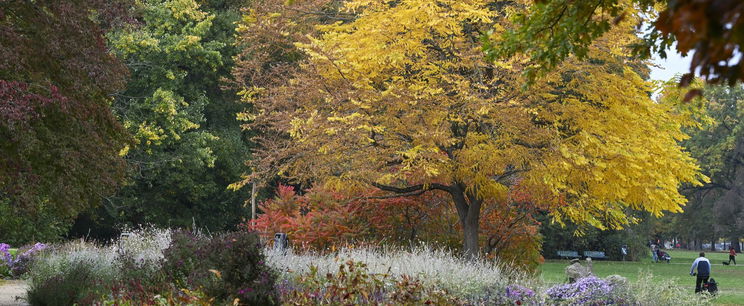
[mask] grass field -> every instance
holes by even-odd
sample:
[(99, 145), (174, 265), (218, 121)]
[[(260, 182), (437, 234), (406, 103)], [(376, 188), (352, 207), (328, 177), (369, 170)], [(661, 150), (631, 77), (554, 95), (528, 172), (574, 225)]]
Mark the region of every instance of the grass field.
[[(594, 274), (601, 277), (616, 274), (626, 277), (633, 282), (642, 273), (651, 273), (657, 282), (672, 282), (681, 287), (694, 291), (695, 278), (689, 275), (691, 264), (698, 255), (699, 251), (679, 251), (673, 250), (669, 252), (672, 258), (671, 264), (663, 263), (653, 263), (650, 258), (637, 262), (624, 262), (595, 260), (593, 266)], [(740, 262), (738, 266), (728, 266), (722, 265), (721, 261), (728, 261), (728, 253), (718, 252), (706, 252), (706, 256), (713, 264), (711, 277), (715, 279), (719, 287), (719, 296), (715, 299), (715, 304), (734, 305), (744, 305), (744, 262)], [(559, 283), (565, 281), (564, 269), (568, 264), (568, 260), (548, 260), (541, 267), (541, 276), (546, 283)], [(744, 256), (736, 256), (740, 261), (744, 261)]]

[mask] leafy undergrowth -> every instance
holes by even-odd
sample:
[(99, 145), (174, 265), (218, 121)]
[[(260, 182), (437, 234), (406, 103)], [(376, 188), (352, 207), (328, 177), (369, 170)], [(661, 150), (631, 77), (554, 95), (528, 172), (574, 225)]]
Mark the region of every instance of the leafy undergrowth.
[(613, 305), (709, 305), (712, 299), (706, 295), (696, 295), (671, 284), (660, 284), (655, 282), (652, 275), (643, 275), (633, 282), (617, 275), (601, 278), (594, 276), (583, 278), (572, 284), (549, 284), (541, 282), (538, 277), (510, 269), (508, 264), (477, 260), (471, 261), (461, 259), (446, 252), (420, 247), (412, 250), (392, 249), (342, 249), (332, 254), (324, 255), (309, 253), (280, 252), (272, 250), (266, 250), (268, 264), (281, 272), (277, 286), (282, 302), (287, 305), (350, 304), (402, 305), (417, 304), (458, 305)]

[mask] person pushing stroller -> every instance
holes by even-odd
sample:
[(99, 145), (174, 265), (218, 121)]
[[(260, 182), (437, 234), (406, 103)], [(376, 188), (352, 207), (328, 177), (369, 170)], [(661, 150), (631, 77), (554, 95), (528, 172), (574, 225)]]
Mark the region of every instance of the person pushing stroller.
[[(710, 261), (706, 258), (704, 252), (700, 252), (698, 258), (696, 258), (692, 265), (690, 272), (690, 276), (697, 276), (696, 281), (695, 293), (701, 292), (702, 285), (708, 283), (711, 271), (711, 266)], [(694, 272), (697, 267), (697, 273)]]

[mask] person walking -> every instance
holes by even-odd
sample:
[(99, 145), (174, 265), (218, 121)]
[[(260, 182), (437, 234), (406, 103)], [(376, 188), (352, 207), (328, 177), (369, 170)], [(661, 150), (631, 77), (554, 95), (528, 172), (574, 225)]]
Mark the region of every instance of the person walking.
[[(710, 261), (706, 258), (704, 252), (700, 252), (698, 258), (696, 258), (692, 265), (690, 272), (690, 275), (693, 276), (697, 275), (696, 282), (695, 293), (699, 293), (703, 284), (708, 282), (710, 276), (711, 270), (711, 266)], [(697, 267), (697, 273), (694, 272)]]
[(651, 244), (650, 249), (651, 247), (652, 258), (652, 260), (655, 264), (658, 260), (658, 254), (657, 245), (655, 244)]
[(729, 248), (729, 260), (728, 264), (732, 264), (731, 263), (733, 260), (733, 264), (736, 265), (736, 259), (735, 261), (736, 253), (736, 252), (733, 246)]

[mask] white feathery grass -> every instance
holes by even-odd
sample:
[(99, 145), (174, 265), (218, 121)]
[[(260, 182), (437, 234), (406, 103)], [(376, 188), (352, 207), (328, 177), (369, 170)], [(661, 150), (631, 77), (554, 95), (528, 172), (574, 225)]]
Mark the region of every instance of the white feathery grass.
[(158, 264), (163, 257), (163, 251), (170, 245), (171, 237), (171, 231), (167, 229), (148, 228), (132, 231), (129, 237), (107, 246), (102, 246), (82, 240), (74, 240), (52, 248), (43, 254), (32, 266), (29, 272), (29, 277), (32, 282), (46, 280), (78, 264), (85, 264), (99, 279), (113, 279), (118, 275), (117, 259), (126, 254), (133, 256), (137, 263), (141, 265)]
[(112, 250), (121, 254), (127, 253), (132, 255), (136, 262), (140, 263), (147, 262), (159, 262), (163, 257), (163, 251), (169, 247), (171, 240), (171, 230), (167, 229), (148, 228), (132, 231), (128, 237), (119, 240), (111, 245)]
[(419, 246), (409, 250), (390, 248), (383, 249), (361, 248), (344, 248), (332, 255), (322, 255), (311, 253), (298, 254), (290, 250), (285, 253), (271, 249), (266, 249), (267, 263), (284, 274), (283, 277), (307, 273), (311, 265), (317, 267), (320, 275), (337, 272), (340, 264), (349, 260), (366, 264), (369, 272), (376, 274), (387, 274), (396, 278), (405, 275), (416, 277), (426, 285), (432, 285), (446, 290), (459, 296), (473, 296), (479, 294), (486, 289), (501, 289), (511, 283), (518, 282), (523, 284), (527, 282), (532, 283), (534, 279), (516, 270), (506, 271), (507, 265), (481, 260), (467, 260), (457, 257), (446, 251), (433, 249), (425, 246)]

